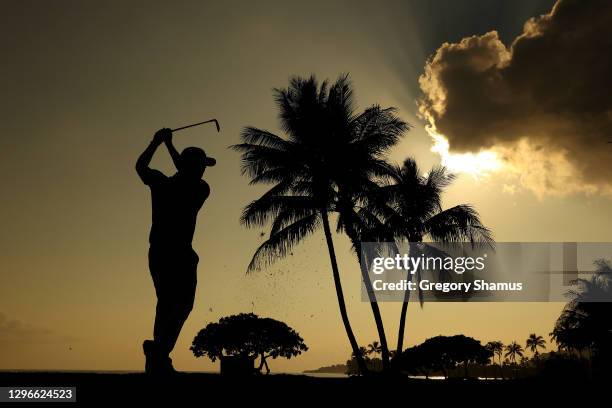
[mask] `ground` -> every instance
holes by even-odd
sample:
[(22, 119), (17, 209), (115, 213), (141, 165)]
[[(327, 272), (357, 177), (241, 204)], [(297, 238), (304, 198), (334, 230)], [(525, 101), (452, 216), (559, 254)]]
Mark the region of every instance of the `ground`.
[(578, 399), (584, 402), (593, 401), (597, 392), (605, 392), (606, 387), (592, 382), (553, 382), (520, 380), (492, 381), (462, 381), (418, 380), (402, 378), (318, 378), (301, 375), (274, 375), (243, 378), (228, 378), (216, 374), (198, 373), (181, 373), (172, 378), (152, 379), (143, 374), (82, 373), (0, 372), (0, 386), (75, 386), (78, 405), (109, 403), (114, 405), (124, 402), (151, 403), (172, 402), (174, 406), (191, 405), (218, 406), (218, 402), (246, 402), (250, 405), (283, 406), (298, 405), (327, 406), (332, 403), (345, 405), (349, 403), (361, 406), (370, 403), (377, 408), (402, 401), (408, 406), (422, 399), (437, 406), (444, 403), (455, 406), (463, 402), (478, 405), (490, 405), (512, 402), (531, 405), (538, 401), (549, 403), (558, 400), (566, 402), (570, 399)]

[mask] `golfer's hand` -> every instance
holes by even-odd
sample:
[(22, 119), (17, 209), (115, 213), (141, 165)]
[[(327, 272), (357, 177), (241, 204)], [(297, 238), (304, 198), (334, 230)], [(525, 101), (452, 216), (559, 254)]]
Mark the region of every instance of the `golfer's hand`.
[(167, 128), (162, 128), (156, 132), (154, 136), (153, 141), (158, 144), (171, 142), (172, 138), (172, 133), (171, 129)]

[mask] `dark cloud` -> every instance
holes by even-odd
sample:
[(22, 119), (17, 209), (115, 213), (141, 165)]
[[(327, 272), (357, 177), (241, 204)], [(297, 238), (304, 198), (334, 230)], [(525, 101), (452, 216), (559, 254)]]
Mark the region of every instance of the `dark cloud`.
[(463, 39), (458, 43), (444, 43), (429, 60), (419, 81), (423, 95), (419, 102), (420, 113), (428, 122), (430, 131), (444, 136), (449, 140), (451, 152), (463, 153), (490, 150), (497, 152), (508, 168), (514, 170), (524, 184), (539, 193), (564, 193), (578, 191), (610, 191), (612, 184), (612, 144), (605, 143), (612, 138), (612, 2), (605, 0), (559, 0), (550, 13), (527, 21), (522, 34), (507, 47), (500, 40), (496, 31)]

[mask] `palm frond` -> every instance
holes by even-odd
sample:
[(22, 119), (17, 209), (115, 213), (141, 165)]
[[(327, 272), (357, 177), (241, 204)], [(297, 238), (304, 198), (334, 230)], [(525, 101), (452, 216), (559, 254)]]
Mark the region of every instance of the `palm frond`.
[(354, 103), (352, 86), (349, 77), (349, 73), (340, 75), (334, 84), (330, 87), (327, 99), (326, 107), (332, 118), (340, 119), (336, 122), (348, 127), (353, 118)]
[(242, 174), (251, 177), (255, 177), (264, 172), (273, 169), (281, 167), (292, 167), (296, 164), (296, 160), (291, 160), (289, 154), (285, 151), (268, 146), (246, 143), (242, 143), (231, 146), (233, 149), (242, 153), (241, 162), (241, 168)]
[(456, 175), (453, 173), (449, 173), (444, 166), (434, 166), (427, 175), (427, 179), (426, 184), (437, 190), (441, 192), (447, 187), (456, 179)]
[(396, 109), (392, 107), (384, 109), (377, 105), (374, 105), (366, 110), (353, 121), (354, 133), (355, 131), (354, 143), (358, 144), (364, 151), (368, 151), (372, 155), (378, 155), (384, 153), (398, 142), (403, 133), (411, 127), (408, 124), (396, 116)]
[(303, 196), (287, 196), (282, 209), (276, 216), (272, 224), (270, 234), (272, 235), (277, 234), (280, 230), (301, 219), (316, 213), (318, 209), (315, 202), (311, 197)]
[(253, 127), (245, 127), (241, 133), (241, 139), (243, 143), (249, 144), (253, 144), (271, 147), (285, 151), (289, 150), (292, 144), (290, 141), (283, 139), (283, 138), (268, 131)]
[(263, 267), (268, 266), (276, 260), (284, 257), (290, 252), (294, 245), (307, 236), (313, 233), (318, 227), (320, 223), (320, 218), (318, 213), (314, 213), (299, 220), (291, 224), (280, 230), (259, 246), (247, 268), (247, 273), (259, 270)]
[(278, 185), (274, 187), (265, 193), (258, 199), (253, 201), (246, 206), (240, 219), (242, 224), (248, 227), (258, 226), (262, 226), (271, 220), (277, 217), (280, 212), (293, 203), (292, 199), (299, 197), (280, 195), (287, 187), (279, 183)]
[(440, 242), (459, 242), (466, 241), (475, 244), (484, 244), (492, 247), (494, 242), (490, 230), (481, 223), (478, 213), (469, 205), (463, 204), (445, 210), (429, 218), (425, 223), (425, 230), (432, 240)]

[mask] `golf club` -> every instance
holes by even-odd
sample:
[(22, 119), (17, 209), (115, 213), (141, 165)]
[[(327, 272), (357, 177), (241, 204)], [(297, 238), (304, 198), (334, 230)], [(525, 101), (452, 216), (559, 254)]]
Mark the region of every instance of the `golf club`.
[(170, 131), (174, 132), (201, 125), (207, 123), (214, 122), (216, 126), (218, 132), (220, 132), (220, 127), (219, 123), (216, 119), (206, 120), (208, 121), (199, 122), (194, 124), (188, 125), (173, 129)]

